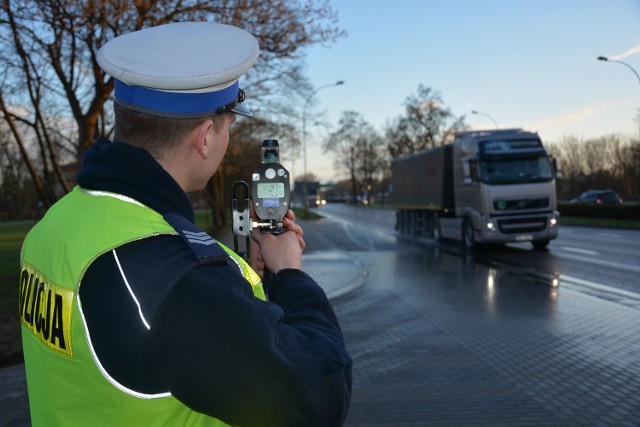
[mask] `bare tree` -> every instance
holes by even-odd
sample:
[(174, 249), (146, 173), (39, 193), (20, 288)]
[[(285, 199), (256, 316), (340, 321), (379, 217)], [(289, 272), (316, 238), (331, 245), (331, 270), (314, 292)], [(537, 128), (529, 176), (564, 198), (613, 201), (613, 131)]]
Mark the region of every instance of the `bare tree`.
[(383, 156), (384, 144), (380, 135), (370, 125), (366, 124), (364, 130), (368, 137), (361, 138), (358, 144), (358, 170), (361, 176), (363, 186), (365, 191), (367, 203), (370, 204), (374, 188), (374, 183), (378, 175), (382, 175), (385, 166)]
[(376, 130), (364, 119), (360, 113), (352, 111), (344, 111), (340, 119), (337, 130), (330, 135), (323, 145), (324, 149), (334, 154), (336, 166), (340, 169), (347, 171), (350, 177), (352, 202), (356, 200), (356, 196), (359, 194), (358, 187), (359, 182), (364, 184), (369, 194), (372, 187), (374, 174), (380, 171), (383, 142)]
[(582, 155), (581, 142), (576, 136), (566, 136), (558, 145), (559, 152), (557, 156), (559, 168), (562, 172), (562, 179), (558, 182), (564, 184), (560, 186), (564, 193), (563, 196), (568, 199), (572, 195), (577, 195), (581, 190), (581, 183), (585, 178), (586, 174), (585, 169), (584, 158)]
[(623, 195), (637, 197), (640, 191), (640, 139), (623, 135), (608, 135), (587, 140), (581, 140), (574, 136), (567, 136), (557, 144), (547, 143), (547, 147), (554, 155), (558, 159), (559, 167), (563, 174), (562, 178), (558, 180), (560, 197), (567, 199), (574, 197), (585, 190), (611, 188)]
[(622, 194), (636, 198), (640, 197), (640, 140), (637, 138), (625, 138), (620, 135), (613, 135), (611, 144), (612, 156), (612, 169), (615, 182), (614, 186)]
[[(113, 79), (103, 73), (96, 61), (97, 52), (104, 43), (120, 34), (165, 23), (188, 20), (213, 21), (236, 25), (254, 34), (259, 41), (262, 53), (258, 62), (243, 84), (253, 101), (267, 106), (276, 93), (292, 92), (284, 82), (288, 76), (298, 76), (305, 47), (319, 43), (330, 43), (345, 34), (337, 25), (337, 16), (327, 0), (218, 0), (203, 2), (195, 0), (138, 0), (134, 2), (103, 0), (71, 0), (63, 2), (48, 0), (3, 0), (0, 12), (0, 74), (5, 76), (0, 91), (5, 101), (1, 110), (3, 117), (24, 125), (29, 131), (16, 127), (23, 141), (35, 141), (39, 146), (40, 160), (35, 162), (43, 166), (43, 175), (48, 181), (53, 174), (65, 185), (58, 168), (59, 156), (64, 153), (78, 159), (92, 142), (96, 133), (110, 133), (111, 112), (104, 109), (113, 89)], [(25, 149), (24, 162), (29, 162)]]
[(416, 94), (406, 98), (404, 103), (405, 113), (394, 120), (386, 127), (386, 136), (389, 152), (393, 158), (399, 157), (440, 145), (451, 141), (456, 131), (464, 128), (464, 117), (457, 118), (444, 104), (441, 94), (429, 87), (419, 85)]

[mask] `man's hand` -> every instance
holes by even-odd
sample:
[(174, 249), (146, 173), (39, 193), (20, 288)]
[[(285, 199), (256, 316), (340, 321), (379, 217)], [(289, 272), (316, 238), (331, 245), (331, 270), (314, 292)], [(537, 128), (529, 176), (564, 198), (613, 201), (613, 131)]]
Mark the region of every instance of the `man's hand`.
[[(253, 230), (251, 234), (252, 238), (251, 260), (251, 264), (259, 275), (263, 273), (265, 264), (269, 270), (276, 273), (282, 269), (288, 268), (301, 269), (301, 255), (306, 245), (303, 236), (303, 230), (295, 221), (295, 214), (290, 209), (283, 220), (285, 232), (277, 236), (269, 233), (262, 233), (258, 230)], [(261, 263), (262, 263), (262, 271), (258, 271)], [(255, 246), (260, 247), (257, 251)]]
[(295, 222), (295, 213), (291, 210), (289, 210), (283, 220), (283, 224), (286, 229), (295, 233), (298, 235), (298, 241), (300, 245), (302, 251), (304, 251), (306, 244), (303, 238), (303, 230), (300, 225)]

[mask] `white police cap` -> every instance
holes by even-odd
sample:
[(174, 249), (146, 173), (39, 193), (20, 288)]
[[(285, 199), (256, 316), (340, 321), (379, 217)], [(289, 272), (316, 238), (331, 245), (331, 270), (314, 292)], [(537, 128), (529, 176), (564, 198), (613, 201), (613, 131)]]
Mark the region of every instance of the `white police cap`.
[(258, 42), (251, 34), (239, 28), (227, 25), (204, 22), (184, 22), (157, 26), (122, 35), (106, 43), (97, 53), (97, 60), (102, 69), (115, 79), (115, 101), (128, 108), (158, 116), (194, 118), (220, 114), (228, 111), (247, 116), (253, 115), (249, 109), (241, 104), (244, 99), (244, 93), (239, 87), (239, 77), (256, 62), (259, 52)]

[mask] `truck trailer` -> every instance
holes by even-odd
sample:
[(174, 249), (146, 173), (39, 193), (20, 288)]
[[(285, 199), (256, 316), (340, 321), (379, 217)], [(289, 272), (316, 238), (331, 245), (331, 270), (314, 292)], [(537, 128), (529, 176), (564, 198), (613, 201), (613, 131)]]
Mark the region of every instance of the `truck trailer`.
[(538, 135), (521, 129), (457, 132), (452, 143), (420, 152), (395, 160), (392, 164), (393, 201), (396, 209), (396, 229), (404, 234), (419, 235), (430, 235), (437, 241), (443, 238), (460, 240), (465, 248), (472, 249), (476, 243), (501, 243), (530, 241), (536, 250), (545, 247), (558, 235), (558, 216), (555, 183), (556, 172), (555, 161), (548, 155)]

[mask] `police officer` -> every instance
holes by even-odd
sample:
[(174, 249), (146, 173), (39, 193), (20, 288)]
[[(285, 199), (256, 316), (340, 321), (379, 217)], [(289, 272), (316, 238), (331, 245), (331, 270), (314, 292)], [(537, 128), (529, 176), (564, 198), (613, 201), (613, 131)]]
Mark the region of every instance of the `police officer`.
[(194, 225), (194, 212), (186, 194), (202, 189), (221, 163), (229, 142), (229, 128), (237, 115), (251, 116), (238, 80), (259, 58), (257, 39), (239, 28), (213, 23), (172, 23), (127, 34), (111, 40), (97, 53), (100, 66), (115, 79), (115, 141), (99, 138), (87, 152), (75, 189), (53, 206), (27, 236), (21, 254), (20, 310), (32, 422), (34, 426), (76, 425), (81, 426), (234, 426), (341, 425), (346, 417), (351, 394), (351, 363), (337, 319), (322, 289), (301, 269), (302, 231), (290, 212), (285, 219), (286, 232), (278, 236), (253, 233), (262, 260), (273, 273), (268, 302), (257, 274), (241, 259)]

